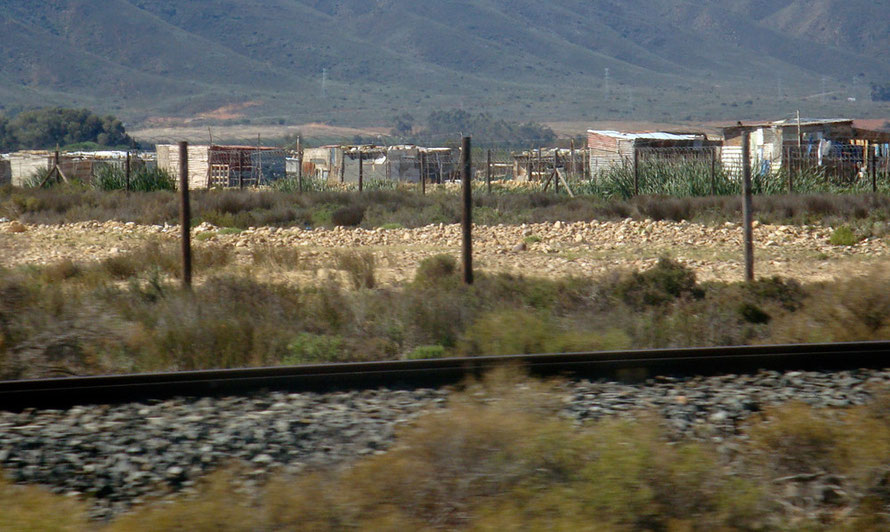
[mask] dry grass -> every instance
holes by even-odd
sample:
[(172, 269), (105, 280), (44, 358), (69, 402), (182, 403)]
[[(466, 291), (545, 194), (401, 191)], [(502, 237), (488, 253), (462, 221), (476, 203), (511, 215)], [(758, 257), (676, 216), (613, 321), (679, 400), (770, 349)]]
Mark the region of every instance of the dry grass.
[[(193, 191), (192, 212), (196, 222), (206, 221), (220, 227), (339, 225), (370, 227), (393, 226), (413, 227), (441, 223), (459, 223), (461, 215), (460, 195), (442, 191), (423, 195), (407, 190), (369, 190), (362, 194), (355, 192), (308, 192), (303, 194), (281, 191)], [(735, 196), (684, 198), (645, 196), (624, 200), (605, 200), (591, 196), (571, 198), (538, 192), (516, 191), (492, 195), (480, 194), (474, 198), (476, 222), (482, 224), (607, 220), (626, 218), (710, 222), (738, 221), (741, 217), (741, 201)], [(176, 223), (178, 213), (176, 193), (164, 191), (129, 194), (60, 187), (47, 190), (21, 189), (0, 186), (0, 215), (27, 223), (53, 223), (83, 221), (132, 221), (143, 224)], [(880, 228), (890, 219), (890, 196), (869, 194), (810, 194), (806, 195), (768, 195), (755, 197), (756, 216), (763, 223), (823, 223), (830, 226), (851, 225), (861, 237), (885, 230)]]
[(0, 530), (20, 532), (42, 532), (46, 531), (71, 532), (79, 532), (89, 530), (84, 504), (77, 500), (52, 494), (40, 487), (15, 485), (6, 480), (0, 471)]

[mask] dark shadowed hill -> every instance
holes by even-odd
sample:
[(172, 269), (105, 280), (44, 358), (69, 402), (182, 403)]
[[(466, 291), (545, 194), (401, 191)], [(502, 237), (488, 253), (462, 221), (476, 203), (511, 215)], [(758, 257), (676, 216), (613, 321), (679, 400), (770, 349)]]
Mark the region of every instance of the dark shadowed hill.
[(446, 107), (484, 110), (511, 119), (704, 119), (784, 113), (801, 106), (807, 111), (861, 116), (883, 110), (866, 99), (871, 82), (890, 83), (890, 2), (855, 0), (709, 0), (698, 2), (658, 0), (376, 0), (55, 0), (51, 2), (0, 0), (0, 100), (11, 112), (31, 105), (82, 105), (117, 113), (133, 121), (166, 116), (188, 116), (235, 104), (251, 104), (245, 116), (256, 122), (382, 123), (405, 110), (423, 118), (430, 110)]

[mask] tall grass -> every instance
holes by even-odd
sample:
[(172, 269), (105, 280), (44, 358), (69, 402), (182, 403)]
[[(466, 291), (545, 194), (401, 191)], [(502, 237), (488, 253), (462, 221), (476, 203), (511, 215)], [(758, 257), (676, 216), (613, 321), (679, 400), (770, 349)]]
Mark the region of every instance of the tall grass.
[[(141, 166), (133, 169), (129, 179), (129, 190), (136, 192), (149, 192), (175, 189), (174, 179), (168, 172), (162, 169)], [(127, 179), (125, 169), (108, 165), (104, 165), (95, 172), (92, 181), (92, 185), (95, 189), (104, 191), (123, 190), (127, 189)]]

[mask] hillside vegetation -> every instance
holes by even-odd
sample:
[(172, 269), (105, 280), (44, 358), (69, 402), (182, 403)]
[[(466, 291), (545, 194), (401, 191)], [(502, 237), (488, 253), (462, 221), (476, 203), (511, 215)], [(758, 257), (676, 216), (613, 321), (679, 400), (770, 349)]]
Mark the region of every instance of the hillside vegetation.
[[(541, 121), (563, 118), (707, 118), (786, 112), (794, 102), (810, 113), (859, 114), (887, 109), (868, 101), (869, 85), (890, 80), (890, 36), (885, 27), (890, 11), (886, 3), (828, 0), (670, 2), (557, 0), (544, 3), (525, 0), (414, 2), (404, 0), (370, 3), (358, 0), (273, 0), (268, 2), (136, 0), (34, 2), (7, 0), (0, 18), (0, 96), (12, 111), (40, 103), (93, 106), (138, 121), (158, 115), (190, 116), (229, 105), (248, 106), (247, 118), (257, 122), (277, 120), (380, 123), (405, 110), (417, 114), (442, 106), (495, 111), (504, 118)], [(829, 94), (814, 99), (824, 88)]]

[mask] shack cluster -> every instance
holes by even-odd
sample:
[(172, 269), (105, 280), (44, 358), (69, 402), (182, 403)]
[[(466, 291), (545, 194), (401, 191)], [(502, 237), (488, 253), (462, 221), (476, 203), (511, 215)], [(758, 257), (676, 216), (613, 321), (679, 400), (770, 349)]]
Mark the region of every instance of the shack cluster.
[[(732, 125), (722, 128), (719, 136), (693, 131), (656, 131), (638, 132), (588, 130), (586, 146), (543, 148), (510, 153), (510, 160), (485, 161), (489, 175), (496, 179), (543, 180), (558, 167), (565, 170), (568, 175), (594, 177), (617, 166), (633, 167), (643, 161), (656, 160), (670, 162), (695, 161), (719, 164), (730, 173), (741, 173), (743, 132), (749, 132), (751, 165), (755, 172), (766, 175), (780, 170), (817, 166), (844, 177), (851, 178), (887, 166), (890, 159), (890, 133), (856, 127), (853, 119), (794, 119)], [(233, 188), (266, 184), (284, 178), (298, 175), (338, 183), (353, 183), (363, 179), (367, 181), (426, 182), (439, 183), (457, 178), (461, 149), (410, 145), (331, 145), (291, 152), (279, 148), (255, 146), (191, 145), (188, 149), (188, 182), (190, 188)], [(37, 176), (57, 167), (61, 175), (89, 183), (103, 165), (121, 168), (126, 164), (161, 168), (179, 181), (179, 149), (177, 145), (159, 144), (154, 152), (126, 152), (116, 151), (55, 153), (47, 151), (23, 151), (0, 155), (0, 182), (26, 187)], [(481, 161), (474, 161), (477, 170)]]

